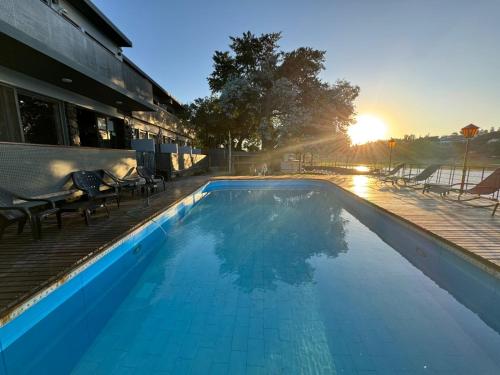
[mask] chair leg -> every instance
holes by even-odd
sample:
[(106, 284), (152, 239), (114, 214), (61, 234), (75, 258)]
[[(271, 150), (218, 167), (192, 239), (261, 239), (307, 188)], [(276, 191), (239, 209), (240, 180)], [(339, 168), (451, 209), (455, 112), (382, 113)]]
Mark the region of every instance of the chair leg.
[(108, 219), (110, 217), (110, 213), (109, 209), (106, 204), (106, 201), (103, 202), (103, 207), (105, 208), (107, 215)]
[(85, 208), (83, 212), (83, 214), (85, 221), (86, 225), (89, 226), (90, 224), (90, 210), (89, 208)]
[(32, 233), (33, 238), (36, 242), (38, 239), (38, 231), (36, 219), (33, 216), (30, 221), (30, 222)]
[(494, 216), (497, 210), (499, 205), (500, 205), (500, 202), (498, 202), (494, 207), (493, 212), (492, 210), (492, 215), (490, 216)]
[(40, 216), (36, 216), (35, 220), (36, 220), (37, 233), (38, 239), (41, 239), (42, 237), (42, 227), (41, 220)]
[(119, 210), (120, 206), (120, 198), (118, 195), (116, 198), (117, 207)]
[(5, 227), (4, 225), (0, 225), (0, 241), (2, 238), (4, 233)]
[(26, 218), (18, 222), (18, 228), (17, 233), (20, 234), (22, 233), (27, 220), (26, 219)]
[(56, 215), (58, 228), (61, 229), (62, 227), (62, 216), (61, 212), (57, 212)]

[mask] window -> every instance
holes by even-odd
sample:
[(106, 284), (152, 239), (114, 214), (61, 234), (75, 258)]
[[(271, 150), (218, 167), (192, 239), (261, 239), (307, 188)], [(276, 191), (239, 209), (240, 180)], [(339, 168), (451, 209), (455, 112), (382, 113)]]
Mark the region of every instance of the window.
[(71, 145), (77, 145), (90, 147), (113, 148), (130, 148), (130, 138), (132, 135), (131, 129), (125, 123), (123, 119), (105, 116), (83, 108), (67, 104), (67, 114), (70, 138), (72, 141)]
[(17, 108), (15, 92), (13, 88), (0, 85), (0, 141), (15, 142), (22, 142), (22, 137)]
[(76, 119), (80, 141), (79, 145), (83, 146), (92, 147), (99, 147), (100, 144), (99, 139), (99, 132), (97, 126), (96, 120), (96, 116), (94, 112), (82, 108), (76, 107), (77, 115)]
[(97, 125), (99, 133), (100, 139), (103, 141), (109, 141), (110, 139), (110, 135), (108, 129), (107, 122), (105, 117), (97, 117)]
[(155, 144), (158, 143), (158, 137), (157, 135), (152, 133), (148, 133), (148, 139), (153, 139)]
[(18, 93), (18, 101), (22, 127), (24, 134), (25, 142), (41, 144), (64, 144), (61, 129), (59, 103), (49, 99), (22, 93)]

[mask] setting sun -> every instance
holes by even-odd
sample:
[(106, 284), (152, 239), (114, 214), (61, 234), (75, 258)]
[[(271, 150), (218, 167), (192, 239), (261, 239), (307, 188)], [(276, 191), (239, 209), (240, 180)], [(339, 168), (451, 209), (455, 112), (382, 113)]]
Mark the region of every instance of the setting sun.
[(370, 115), (359, 115), (357, 119), (356, 123), (349, 127), (348, 134), (351, 139), (352, 143), (357, 145), (366, 143), (372, 141), (383, 139), (386, 135), (387, 130), (387, 126), (380, 118)]

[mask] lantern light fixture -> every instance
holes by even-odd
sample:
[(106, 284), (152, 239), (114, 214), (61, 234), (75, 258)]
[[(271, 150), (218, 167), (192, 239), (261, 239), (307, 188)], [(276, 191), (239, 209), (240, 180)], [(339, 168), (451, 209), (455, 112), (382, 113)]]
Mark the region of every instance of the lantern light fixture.
[(465, 183), (467, 172), (467, 168), (469, 148), (469, 143), (471, 139), (477, 135), (479, 131), (479, 127), (473, 124), (469, 124), (461, 129), (460, 132), (466, 140), (465, 150), (464, 155), (464, 159), (460, 189), (460, 194), (464, 194)]

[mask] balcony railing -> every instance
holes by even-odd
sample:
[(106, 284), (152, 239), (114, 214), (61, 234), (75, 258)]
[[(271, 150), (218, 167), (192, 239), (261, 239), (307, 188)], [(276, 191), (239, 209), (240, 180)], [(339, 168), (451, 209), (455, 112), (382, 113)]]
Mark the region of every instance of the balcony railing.
[(149, 123), (154, 124), (160, 127), (165, 128), (169, 130), (176, 131), (178, 130), (179, 122), (178, 118), (174, 115), (167, 111), (163, 108), (159, 106), (155, 105), (156, 111), (154, 112), (134, 112), (133, 116), (136, 118)]

